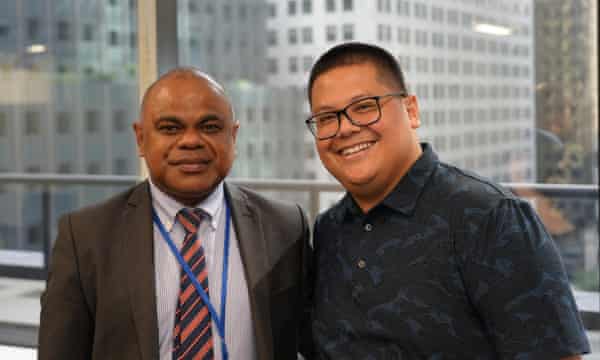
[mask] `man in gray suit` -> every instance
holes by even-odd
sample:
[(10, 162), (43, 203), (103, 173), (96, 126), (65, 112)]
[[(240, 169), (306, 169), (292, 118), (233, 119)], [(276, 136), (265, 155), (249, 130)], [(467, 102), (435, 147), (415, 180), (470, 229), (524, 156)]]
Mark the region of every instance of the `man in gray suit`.
[(39, 359), (61, 359), (295, 359), (298, 350), (300, 323), (304, 318), (302, 302), (305, 295), (308, 258), (308, 229), (303, 211), (297, 206), (269, 200), (252, 191), (223, 182), (234, 161), (235, 142), (239, 124), (234, 118), (232, 107), (221, 86), (204, 74), (192, 68), (178, 68), (164, 75), (150, 87), (144, 96), (140, 120), (134, 126), (139, 155), (145, 159), (150, 175), (148, 180), (100, 204), (68, 214), (60, 220), (58, 236), (54, 247), (46, 291), (43, 296), (39, 337)]

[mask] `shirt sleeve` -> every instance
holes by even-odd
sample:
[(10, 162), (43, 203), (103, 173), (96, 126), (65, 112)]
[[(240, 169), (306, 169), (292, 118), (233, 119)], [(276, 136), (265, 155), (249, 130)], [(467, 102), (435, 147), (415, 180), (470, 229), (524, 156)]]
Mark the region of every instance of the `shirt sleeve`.
[(554, 243), (531, 206), (524, 199), (502, 199), (495, 207), (488, 211), (465, 214), (460, 250), (462, 274), (468, 297), (502, 359), (555, 359), (571, 355), (588, 353), (590, 349), (560, 256)]

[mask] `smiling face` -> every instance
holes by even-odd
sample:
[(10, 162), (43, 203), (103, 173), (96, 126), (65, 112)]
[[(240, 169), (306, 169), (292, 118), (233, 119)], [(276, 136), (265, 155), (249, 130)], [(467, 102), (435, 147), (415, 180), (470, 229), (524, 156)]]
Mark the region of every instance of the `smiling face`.
[(186, 73), (172, 76), (167, 75), (152, 87), (143, 102), (142, 119), (134, 125), (139, 155), (145, 159), (152, 182), (164, 192), (185, 205), (193, 206), (210, 194), (229, 172), (233, 163), (235, 142), (239, 124), (233, 120), (231, 106), (221, 91), (209, 80), (193, 73)]
[[(415, 130), (420, 125), (416, 98), (412, 95), (405, 98), (389, 97), (381, 99), (381, 117), (379, 121), (367, 127), (358, 127), (351, 124), (342, 114), (339, 132), (335, 137), (325, 140), (316, 140), (317, 149), (322, 162), (332, 175), (337, 178), (352, 195), (365, 213), (378, 203), (391, 191), (421, 154), (421, 150)], [(340, 109), (352, 102), (363, 97), (383, 95), (399, 91), (381, 80), (381, 76), (370, 62), (336, 67), (323, 73), (316, 78), (311, 91), (311, 110), (313, 114)]]

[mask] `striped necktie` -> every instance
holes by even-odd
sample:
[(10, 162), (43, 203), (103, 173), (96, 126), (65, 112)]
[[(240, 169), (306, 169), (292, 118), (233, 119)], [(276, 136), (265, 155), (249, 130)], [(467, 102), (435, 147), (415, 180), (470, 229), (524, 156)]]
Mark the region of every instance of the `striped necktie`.
[[(183, 269), (181, 269), (180, 282), (180, 291), (175, 318), (173, 356), (173, 360), (203, 360), (213, 359), (213, 343), (211, 327), (211, 317), (208, 308)], [(208, 280), (204, 250), (201, 242), (197, 237), (197, 230), (204, 214), (200, 209), (184, 209), (177, 214), (177, 219), (185, 230), (185, 237), (180, 253), (204, 289), (207, 295), (209, 294)]]

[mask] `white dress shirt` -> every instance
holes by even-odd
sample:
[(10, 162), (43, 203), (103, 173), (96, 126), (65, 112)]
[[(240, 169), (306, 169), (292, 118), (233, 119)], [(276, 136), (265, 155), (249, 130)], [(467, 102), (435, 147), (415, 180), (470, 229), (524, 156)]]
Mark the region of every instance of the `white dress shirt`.
[[(226, 315), (225, 337), (230, 360), (256, 360), (256, 346), (246, 279), (237, 240), (232, 221), (230, 219), (230, 239)], [(161, 360), (172, 360), (173, 334), (175, 315), (178, 299), (181, 267), (156, 225), (154, 225), (154, 248), (158, 334)], [(220, 318), (223, 259), (225, 223), (226, 218), (224, 188), (221, 182), (214, 192), (196, 206), (208, 214), (209, 219), (203, 219), (199, 227), (197, 237), (204, 248), (208, 275), (210, 300)], [(176, 220), (176, 215), (184, 206), (160, 190), (150, 181), (152, 204), (158, 216), (175, 245), (180, 249), (185, 235), (184, 227)], [(221, 341), (215, 321), (212, 321), (212, 331), (215, 359), (221, 360)]]

